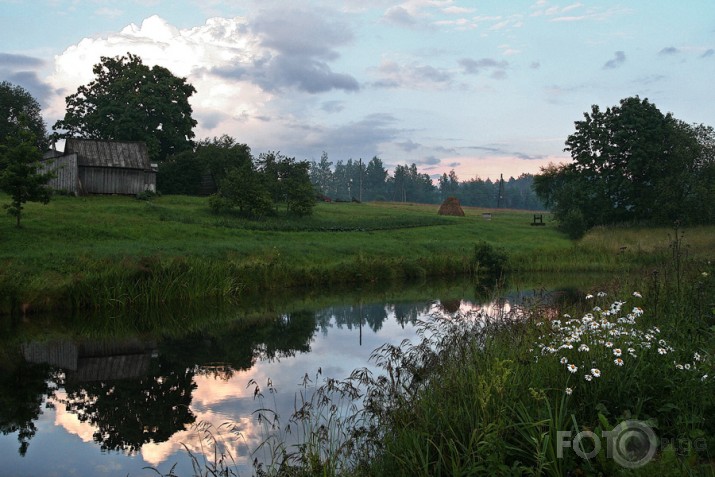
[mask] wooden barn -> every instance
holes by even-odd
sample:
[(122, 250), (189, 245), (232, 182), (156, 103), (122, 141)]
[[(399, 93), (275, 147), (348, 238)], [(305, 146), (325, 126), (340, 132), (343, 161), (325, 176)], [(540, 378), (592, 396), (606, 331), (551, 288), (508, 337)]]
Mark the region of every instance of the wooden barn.
[(53, 189), (80, 195), (87, 194), (113, 194), (134, 195), (147, 191), (156, 191), (156, 167), (150, 163), (146, 144), (142, 142), (105, 141), (70, 138), (65, 141), (64, 153), (60, 154), (52, 151), (44, 156), (48, 161), (45, 169), (54, 170), (56, 177), (49, 184)]

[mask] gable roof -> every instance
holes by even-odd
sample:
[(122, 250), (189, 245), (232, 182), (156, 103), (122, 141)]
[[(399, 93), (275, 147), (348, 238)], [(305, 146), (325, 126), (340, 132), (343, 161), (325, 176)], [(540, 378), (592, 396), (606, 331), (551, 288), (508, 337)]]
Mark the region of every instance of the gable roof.
[(151, 169), (147, 148), (145, 142), (131, 142), (109, 141), (68, 138), (65, 143), (64, 155), (76, 153), (78, 157), (78, 166), (108, 167), (149, 170)]

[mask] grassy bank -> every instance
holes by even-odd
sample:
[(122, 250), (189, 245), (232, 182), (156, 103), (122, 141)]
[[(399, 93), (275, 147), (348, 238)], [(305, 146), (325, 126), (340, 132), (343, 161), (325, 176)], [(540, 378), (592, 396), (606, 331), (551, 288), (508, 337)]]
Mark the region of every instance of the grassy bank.
[[(387, 344), (374, 352), (373, 361), (383, 370), (380, 374), (358, 369), (345, 381), (315, 378), (322, 386), (296, 394), (296, 411), (288, 420), (290, 429), (274, 428), (264, 421), (264, 450), (269, 458), (255, 465), (257, 476), (445, 476), (466, 475), (527, 476), (715, 476), (715, 300), (715, 266), (685, 258), (683, 249), (653, 273), (605, 287), (597, 287), (563, 307), (534, 303), (516, 310), (514, 315), (490, 317), (475, 313), (446, 317), (437, 314), (422, 323), (415, 339), (397, 346)], [(215, 475), (237, 475), (227, 461), (209, 464)], [(261, 397), (263, 415), (271, 415)]]
[[(485, 241), (504, 250), (509, 257), (508, 268), (517, 271), (622, 271), (649, 266), (661, 255), (668, 254), (669, 228), (649, 229), (634, 236), (630, 230), (597, 230), (579, 243), (570, 242), (549, 223), (544, 227), (531, 227), (532, 213), (521, 211), (493, 211), (491, 221), (482, 218), (482, 209), (465, 208), (466, 217), (443, 217), (436, 215), (436, 206), (387, 203), (353, 203), (319, 204), (312, 217), (293, 219), (281, 216), (253, 222), (235, 216), (211, 214), (204, 198), (169, 196), (143, 202), (129, 197), (55, 197), (49, 205), (27, 204), (20, 230), (9, 217), (0, 224), (0, 313), (23, 309), (35, 311), (100, 307), (132, 307), (209, 298), (230, 300), (256, 292), (299, 287), (330, 287), (341, 284), (381, 282), (466, 274), (472, 269), (475, 243)], [(692, 253), (701, 255), (715, 249), (713, 228), (688, 232), (690, 241), (699, 245)]]

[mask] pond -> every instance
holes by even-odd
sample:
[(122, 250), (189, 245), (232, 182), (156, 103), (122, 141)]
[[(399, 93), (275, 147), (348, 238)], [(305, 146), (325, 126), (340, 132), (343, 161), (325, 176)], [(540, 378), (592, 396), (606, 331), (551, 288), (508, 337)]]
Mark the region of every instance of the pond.
[[(213, 448), (202, 439), (202, 428), (217, 436), (232, 455), (239, 475), (251, 475), (252, 451), (267, 437), (264, 427), (257, 422), (255, 411), (264, 404), (279, 413), (284, 422), (295, 407), (296, 395), (306, 377), (319, 384), (327, 377), (344, 379), (356, 368), (371, 367), (370, 356), (378, 346), (414, 338), (417, 320), (427, 320), (435, 313), (452, 315), (480, 310), (495, 314), (527, 300), (545, 300), (544, 289), (579, 294), (571, 285), (516, 284), (495, 299), (481, 297), (468, 282), (389, 292), (353, 293), (328, 299), (297, 302), (251, 312), (239, 310), (206, 311), (207, 317), (186, 322), (175, 318), (160, 326), (122, 326), (122, 317), (87, 320), (79, 319), (56, 320), (31, 317), (4, 324), (0, 355), (0, 463), (0, 474), (17, 476), (56, 475), (98, 476), (103, 475), (141, 476), (168, 473), (174, 465), (176, 475), (192, 475), (192, 456), (200, 461), (213, 458)], [(264, 399), (254, 396), (258, 384)], [(228, 432), (226, 424), (234, 425), (237, 432)]]

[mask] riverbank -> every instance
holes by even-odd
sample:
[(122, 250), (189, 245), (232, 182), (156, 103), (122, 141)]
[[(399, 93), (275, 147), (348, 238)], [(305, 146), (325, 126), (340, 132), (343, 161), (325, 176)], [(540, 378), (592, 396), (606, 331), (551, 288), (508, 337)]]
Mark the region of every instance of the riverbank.
[[(572, 242), (558, 232), (546, 214), (546, 226), (534, 228), (532, 212), (465, 208), (466, 217), (440, 217), (434, 205), (383, 203), (319, 203), (312, 218), (274, 217), (254, 222), (236, 216), (211, 214), (205, 198), (169, 196), (143, 201), (128, 197), (57, 197), (47, 205), (27, 204), (20, 230), (10, 220), (0, 221), (0, 314), (104, 308), (130, 308), (199, 300), (235, 301), (247, 295), (301, 287), (318, 288), (458, 276), (473, 272), (475, 244), (484, 241), (503, 250), (508, 256), (507, 270), (523, 272), (622, 272), (652, 266), (669, 253), (673, 229), (619, 229), (595, 230), (579, 242)], [(687, 231), (692, 254), (705, 258), (715, 247), (715, 227)]]

